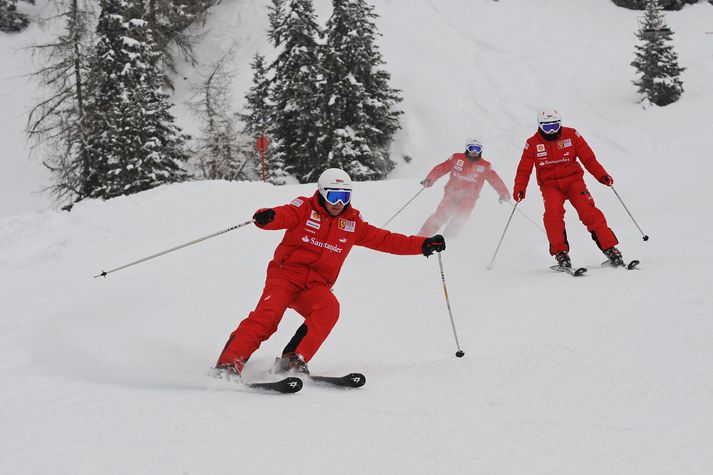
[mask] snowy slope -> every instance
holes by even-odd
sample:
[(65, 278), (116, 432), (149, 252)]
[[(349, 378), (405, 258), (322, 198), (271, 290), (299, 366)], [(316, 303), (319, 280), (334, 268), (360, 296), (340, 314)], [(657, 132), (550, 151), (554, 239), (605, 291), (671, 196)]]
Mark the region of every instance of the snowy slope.
[[(645, 242), (611, 191), (589, 179), (592, 192), (619, 238), (625, 257), (642, 259), (641, 271), (631, 272), (596, 268), (602, 257), (570, 208), (567, 219), (574, 263), (591, 267), (586, 277), (577, 280), (551, 272), (544, 233), (516, 214), (492, 272), (486, 270), (510, 210), (487, 188), (461, 238), (449, 241), (443, 260), (455, 321), (465, 358), (457, 360), (436, 258), (391, 256), (364, 249), (353, 250), (334, 289), (342, 304), (341, 320), (310, 366), (314, 373), (366, 372), (367, 387), (347, 392), (309, 386), (294, 396), (256, 394), (205, 376), (234, 326), (253, 308), (263, 284), (265, 267), (281, 234), (247, 227), (97, 280), (92, 275), (247, 220), (256, 208), (281, 204), (314, 191), (314, 185), (275, 187), (260, 183), (200, 182), (168, 186), (108, 202), (82, 202), (71, 213), (15, 208), (0, 224), (0, 473), (106, 474), (349, 473), (707, 474), (713, 471), (713, 377), (710, 372), (713, 299), (704, 266), (711, 263), (713, 222), (706, 201), (711, 171), (713, 51), (710, 34), (713, 6), (705, 2), (668, 15), (683, 67), (686, 92), (678, 104), (643, 111), (630, 84), (636, 12), (585, 0), (404, 2), (394, 0), (378, 4), (384, 52), (396, 86), (404, 90), (405, 125), (395, 150), (417, 157), (412, 166), (399, 166), (392, 181), (356, 184), (354, 204), (372, 224), (382, 224), (419, 190), (418, 181), (436, 163), (460, 148), (467, 135), (477, 134), (486, 141), (486, 154), (510, 187), (523, 141), (533, 131), (535, 109), (545, 102), (560, 105), (566, 121), (583, 133), (616, 181), (615, 186), (652, 240)], [(241, 33), (241, 62), (266, 45), (259, 29), (266, 1), (223, 1), (211, 24), (216, 34)], [(279, 330), (251, 359), (246, 377), (261, 378), (302, 319), (288, 311)], [(395, 231), (414, 233), (440, 200), (442, 182), (421, 194), (390, 226)], [(538, 222), (543, 205), (534, 184), (521, 209)], [(7, 134), (8, 150), (22, 149), (22, 136)], [(236, 81), (236, 89), (250, 84), (247, 65)], [(325, 20), (330, 2), (321, 0), (316, 9)], [(2, 111), (4, 131), (18, 119)], [(21, 169), (3, 160), (3, 175)]]

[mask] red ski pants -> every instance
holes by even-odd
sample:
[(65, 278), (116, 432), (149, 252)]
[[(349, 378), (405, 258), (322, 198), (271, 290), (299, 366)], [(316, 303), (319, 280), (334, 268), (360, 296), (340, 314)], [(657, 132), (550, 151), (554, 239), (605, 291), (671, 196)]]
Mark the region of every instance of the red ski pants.
[(541, 190), (544, 201), (544, 224), (550, 245), (550, 254), (554, 255), (563, 251), (569, 251), (569, 246), (566, 235), (564, 217), (565, 213), (564, 201), (568, 199), (577, 212), (581, 221), (587, 228), (600, 249), (604, 250), (616, 245), (618, 241), (612, 230), (608, 226), (603, 213), (596, 207), (583, 179), (578, 179), (563, 187), (543, 187)]
[(234, 363), (239, 360), (247, 361), (254, 351), (276, 331), (286, 309), (290, 307), (304, 317), (307, 332), (297, 334), (291, 343), (296, 345), (294, 351), (302, 355), (307, 363), (312, 358), (337, 322), (339, 314), (339, 302), (328, 287), (320, 286), (304, 289), (289, 281), (279, 278), (268, 278), (258, 305), (239, 325), (237, 329), (232, 333), (219, 358), (217, 365)]
[(441, 227), (445, 223), (450, 219), (444, 232), (445, 236), (454, 237), (458, 235), (467, 221), (475, 206), (478, 195), (464, 195), (460, 193), (446, 193), (435, 211), (426, 221), (417, 235), (422, 236), (431, 236), (437, 232)]

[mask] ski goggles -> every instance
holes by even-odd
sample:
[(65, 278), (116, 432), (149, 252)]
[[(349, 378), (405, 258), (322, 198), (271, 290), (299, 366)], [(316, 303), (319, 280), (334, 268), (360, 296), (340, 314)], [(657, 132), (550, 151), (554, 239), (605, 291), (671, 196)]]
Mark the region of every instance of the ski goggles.
[(478, 154), (482, 152), (482, 146), (477, 144), (471, 144), (467, 146), (466, 150), (470, 153), (474, 154)]
[(561, 125), (560, 121), (556, 121), (554, 122), (550, 122), (542, 123), (541, 122), (540, 127), (542, 131), (548, 134), (557, 133), (560, 129)]
[(340, 203), (343, 205), (347, 205), (350, 201), (351, 197), (351, 190), (331, 190), (327, 189), (324, 195), (325, 200), (329, 203), (333, 205)]

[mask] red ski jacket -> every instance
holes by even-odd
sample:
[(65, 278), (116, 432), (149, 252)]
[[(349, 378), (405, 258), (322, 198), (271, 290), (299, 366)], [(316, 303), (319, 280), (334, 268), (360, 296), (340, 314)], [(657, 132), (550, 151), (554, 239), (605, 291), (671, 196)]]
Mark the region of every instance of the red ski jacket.
[(554, 187), (563, 188), (577, 179), (582, 179), (584, 174), (583, 170), (576, 158), (580, 160), (587, 170), (598, 180), (603, 176), (608, 174), (603, 167), (596, 159), (595, 155), (585, 140), (574, 128), (562, 127), (560, 136), (555, 140), (549, 141), (543, 138), (538, 131), (527, 140), (516, 173), (514, 191), (526, 190), (532, 170), (535, 165), (537, 182), (540, 187)]
[(305, 288), (321, 285), (332, 286), (337, 279), (343, 263), (353, 246), (357, 245), (388, 253), (404, 255), (420, 255), (425, 237), (401, 235), (373, 226), (363, 220), (359, 211), (349, 205), (336, 217), (331, 216), (319, 202), (318, 191), (311, 197), (298, 197), (289, 204), (272, 208), (276, 212), (274, 220), (260, 228), (271, 230), (286, 229), (285, 235), (275, 251), (273, 259), (268, 266), (267, 277), (278, 277), (286, 279)]
[(471, 160), (463, 153), (455, 153), (449, 158), (432, 169), (425, 179), (435, 182), (441, 177), (450, 172), (450, 178), (445, 187), (446, 194), (452, 193), (473, 195), (477, 198), (479, 195), (485, 180), (496, 190), (500, 197), (509, 198), (509, 193), (506, 186), (487, 160), (482, 158), (478, 160)]

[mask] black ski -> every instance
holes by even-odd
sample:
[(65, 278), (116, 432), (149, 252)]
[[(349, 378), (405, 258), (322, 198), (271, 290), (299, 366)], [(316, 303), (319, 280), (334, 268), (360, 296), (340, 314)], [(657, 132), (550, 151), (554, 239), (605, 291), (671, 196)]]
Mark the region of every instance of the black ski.
[(301, 390), (303, 386), (302, 380), (296, 377), (288, 377), (279, 381), (273, 382), (266, 382), (244, 383), (247, 386), (254, 389), (273, 391), (281, 393), (295, 393)]
[(629, 264), (624, 263), (620, 265), (616, 266), (611, 263), (609, 260), (605, 261), (601, 264), (604, 267), (611, 267), (613, 268), (620, 267), (624, 268), (628, 270), (633, 270), (640, 264), (640, 260), (633, 260), (628, 263)]
[(366, 379), (364, 375), (360, 373), (350, 373), (346, 375), (334, 377), (335, 376), (323, 376), (311, 375), (310, 378), (313, 382), (344, 388), (356, 388), (364, 386)]
[(587, 272), (587, 269), (583, 267), (577, 268), (558, 266), (560, 265), (554, 265), (549, 268), (559, 272), (564, 272), (569, 274), (575, 277), (580, 276)]
[(212, 368), (209, 373), (212, 377), (238, 383), (246, 387), (259, 390), (272, 391), (289, 394), (290, 393), (295, 393), (301, 390), (303, 386), (303, 382), (300, 378), (294, 377), (287, 377), (281, 380), (273, 382), (256, 382), (250, 383), (246, 382), (236, 373), (226, 369)]

